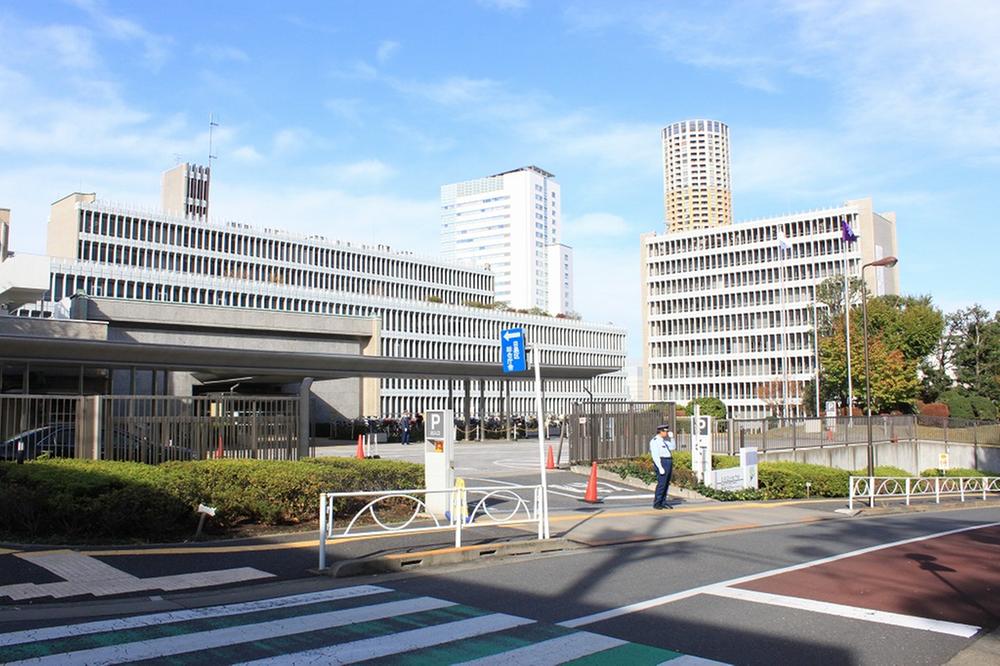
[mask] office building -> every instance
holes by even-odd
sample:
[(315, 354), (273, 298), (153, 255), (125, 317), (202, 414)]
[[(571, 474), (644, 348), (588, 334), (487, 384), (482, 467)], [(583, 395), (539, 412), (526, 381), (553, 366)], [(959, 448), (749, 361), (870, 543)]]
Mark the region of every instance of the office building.
[[(738, 418), (762, 418), (778, 411), (765, 388), (780, 382), (783, 392), (787, 376), (789, 410), (792, 414), (801, 412), (801, 388), (815, 377), (814, 308), (816, 286), (831, 277), (860, 276), (862, 264), (897, 253), (895, 214), (873, 212), (871, 199), (860, 199), (833, 208), (725, 226), (662, 234), (650, 233), (641, 238), (644, 365), (647, 369), (644, 399), (685, 403), (697, 397), (718, 397), (726, 404), (731, 416)], [(898, 268), (876, 268), (865, 272), (870, 295), (899, 294)], [(859, 241), (849, 244), (842, 239), (842, 219), (850, 223)]]
[(201, 220), (208, 219), (210, 179), (210, 168), (194, 164), (182, 163), (162, 174), (161, 183), (161, 210), (166, 213)]
[(725, 124), (716, 120), (698, 119), (673, 123), (662, 130), (665, 223), (668, 233), (729, 225), (733, 222), (731, 188), (729, 127)]
[[(545, 410), (550, 416), (568, 413), (572, 402), (588, 398), (588, 389), (599, 400), (625, 400), (625, 331), (618, 327), (547, 316), (518, 314), (494, 307), (494, 275), (486, 269), (394, 251), (384, 245), (366, 246), (277, 230), (118, 206), (98, 200), (95, 194), (74, 193), (52, 204), (48, 232), (49, 291), (40, 307), (24, 308), (44, 317), (65, 311), (65, 299), (81, 291), (92, 297), (375, 319), (378, 331), (369, 353), (395, 358), (442, 359), (499, 364), (499, 331), (522, 325), (529, 343), (541, 349), (543, 374), (545, 365), (607, 367), (617, 371), (591, 380), (552, 380), (545, 382)], [(444, 380), (386, 378), (364, 378), (364, 415), (390, 415), (450, 407), (461, 414), (460, 389)], [(493, 380), (474, 387), (473, 414), (534, 413), (533, 382)], [(504, 409), (509, 390), (510, 409)]]
[(444, 258), (487, 268), (496, 276), (495, 299), (518, 309), (538, 308), (554, 315), (572, 313), (572, 249), (561, 244), (562, 210), (559, 185), (554, 175), (532, 165), (483, 178), (441, 186), (441, 247)]

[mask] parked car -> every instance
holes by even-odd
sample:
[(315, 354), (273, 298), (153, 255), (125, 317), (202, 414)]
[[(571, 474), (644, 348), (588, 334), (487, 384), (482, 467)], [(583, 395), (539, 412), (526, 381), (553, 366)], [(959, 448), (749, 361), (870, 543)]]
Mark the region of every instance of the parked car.
[[(12, 461), (17, 459), (18, 443), (24, 443), (24, 459), (30, 460), (45, 454), (51, 457), (70, 458), (75, 457), (75, 447), (76, 435), (74, 423), (62, 423), (40, 427), (17, 434), (0, 444), (0, 460)], [(112, 447), (109, 455), (106, 444), (102, 444), (102, 458), (116, 460), (156, 463), (172, 460), (190, 460), (193, 454), (189, 448), (148, 442), (123, 430), (116, 430), (112, 434)]]

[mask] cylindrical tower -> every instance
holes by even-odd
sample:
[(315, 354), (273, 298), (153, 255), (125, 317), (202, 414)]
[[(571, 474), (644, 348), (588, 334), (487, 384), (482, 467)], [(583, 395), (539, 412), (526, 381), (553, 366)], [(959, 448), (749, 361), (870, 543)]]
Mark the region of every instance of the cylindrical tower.
[(662, 139), (664, 162), (664, 212), (667, 231), (672, 232), (732, 224), (732, 211), (729, 132), (727, 124), (714, 120), (698, 119), (679, 121), (662, 129)]

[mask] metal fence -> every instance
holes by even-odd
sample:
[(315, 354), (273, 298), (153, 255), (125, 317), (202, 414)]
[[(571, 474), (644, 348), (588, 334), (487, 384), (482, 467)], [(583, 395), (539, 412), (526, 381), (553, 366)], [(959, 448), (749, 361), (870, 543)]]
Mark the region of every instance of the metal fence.
[(849, 509), (853, 511), (856, 498), (874, 508), (876, 499), (894, 499), (903, 498), (908, 507), (913, 497), (934, 497), (936, 503), (940, 503), (941, 495), (958, 495), (961, 501), (965, 502), (967, 496), (978, 497), (987, 500), (989, 493), (1000, 493), (1000, 477), (932, 477), (928, 478), (898, 477), (878, 477), (850, 476), (849, 481)]
[(190, 458), (201, 459), (216, 457), (267, 459), (293, 459), (298, 455), (298, 397), (273, 397), (223, 395), (183, 397), (142, 396), (102, 397), (103, 440), (124, 441), (129, 445), (113, 447), (108, 457), (119, 458), (123, 455), (145, 462)]
[[(661, 403), (579, 403), (567, 423), (571, 463), (578, 463), (641, 456), (648, 452), (648, 443), (659, 423), (670, 422), (675, 432), (678, 450), (689, 451), (691, 447), (690, 417), (676, 417), (674, 406)], [(863, 445), (868, 442), (868, 420), (865, 416), (780, 419), (712, 419), (712, 453), (736, 455), (741, 447), (755, 447), (762, 452)], [(977, 421), (917, 415), (877, 415), (872, 417), (872, 440), (874, 444), (920, 441), (1000, 447), (1000, 423), (992, 421)]]
[(18, 441), (24, 445), (28, 459), (44, 456), (125, 460), (155, 464), (165, 461), (216, 458), (295, 459), (299, 450), (299, 401), (298, 397), (224, 395), (214, 396), (59, 396), (2, 395), (0, 404), (0, 458), (12, 459)]
[(676, 430), (676, 406), (672, 403), (636, 402), (586, 402), (576, 404), (567, 422), (567, 433), (571, 463), (588, 463), (595, 461), (642, 456), (648, 452), (649, 441), (655, 434), (658, 424), (667, 423)]

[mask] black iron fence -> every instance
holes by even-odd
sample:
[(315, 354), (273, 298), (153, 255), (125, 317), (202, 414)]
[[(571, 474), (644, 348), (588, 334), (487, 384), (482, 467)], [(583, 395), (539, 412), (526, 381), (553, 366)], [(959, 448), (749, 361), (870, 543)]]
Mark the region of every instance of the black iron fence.
[(676, 430), (677, 421), (675, 404), (671, 403), (635, 402), (587, 402), (576, 404), (566, 424), (571, 463), (589, 463), (595, 461), (642, 456), (647, 453), (650, 439), (655, 435), (657, 426), (666, 422)]

